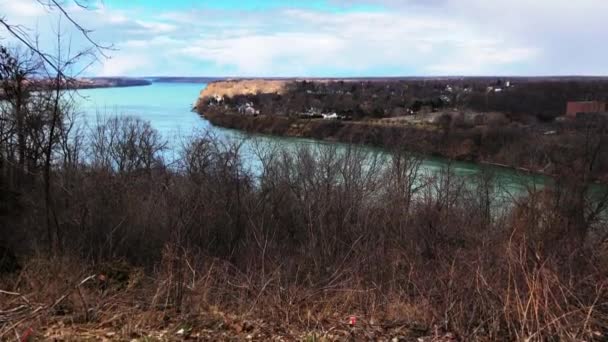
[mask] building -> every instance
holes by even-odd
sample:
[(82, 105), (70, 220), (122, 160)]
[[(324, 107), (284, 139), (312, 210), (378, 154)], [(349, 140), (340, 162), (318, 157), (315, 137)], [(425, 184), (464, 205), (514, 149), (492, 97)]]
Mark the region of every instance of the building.
[(567, 103), (566, 116), (570, 118), (576, 118), (578, 114), (591, 113), (595, 113), (608, 112), (608, 103), (601, 101), (571, 101)]
[(256, 116), (260, 114), (260, 111), (255, 109), (252, 103), (247, 103), (244, 105), (240, 105), (237, 109), (240, 114), (252, 116)]
[(330, 120), (334, 120), (339, 119), (339, 117), (336, 112), (329, 114), (322, 114), (323, 118), (323, 119)]

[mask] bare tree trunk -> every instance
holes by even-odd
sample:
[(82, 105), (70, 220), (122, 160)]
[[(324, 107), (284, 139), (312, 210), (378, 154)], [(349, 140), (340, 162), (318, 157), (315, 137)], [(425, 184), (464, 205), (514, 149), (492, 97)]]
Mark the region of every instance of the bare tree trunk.
[[(52, 253), (56, 253), (61, 251), (61, 238), (58, 224), (56, 216), (52, 208), (51, 185), (51, 162), (54, 138), (56, 128), (60, 109), (59, 104), (61, 97), (61, 77), (59, 73), (55, 80), (55, 85), (53, 101), (53, 109), (51, 113), (51, 123), (49, 131), (48, 143), (46, 147), (45, 155), (44, 176), (44, 182), (45, 204), (47, 228), (47, 232), (49, 240), (49, 251)], [(55, 226), (55, 234), (53, 234), (53, 223)]]
[(23, 102), (23, 88), (22, 81), (19, 77), (16, 81), (16, 86), (17, 88), (15, 102), (15, 113), (17, 129), (18, 149), (18, 155), (19, 175), (18, 180), (20, 183), (25, 171), (25, 155), (26, 145), (24, 121)]

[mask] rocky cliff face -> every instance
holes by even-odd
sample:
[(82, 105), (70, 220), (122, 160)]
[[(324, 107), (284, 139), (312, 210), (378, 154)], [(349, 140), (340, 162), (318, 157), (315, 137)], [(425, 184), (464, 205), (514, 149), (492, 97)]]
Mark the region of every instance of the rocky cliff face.
[(230, 80), (226, 81), (219, 81), (211, 83), (200, 93), (199, 101), (213, 97), (232, 97), (236, 95), (246, 95), (260, 93), (276, 93), (281, 94), (285, 89), (285, 87), (288, 82), (283, 80)]

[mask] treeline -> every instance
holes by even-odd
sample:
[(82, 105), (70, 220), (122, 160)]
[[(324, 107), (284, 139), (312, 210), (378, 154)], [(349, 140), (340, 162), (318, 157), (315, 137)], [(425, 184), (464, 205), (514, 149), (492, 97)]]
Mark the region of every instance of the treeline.
[(509, 114), (512, 119), (524, 121), (534, 118), (542, 122), (552, 121), (557, 117), (565, 114), (567, 102), (572, 101), (608, 101), (608, 80), (583, 80), (555, 81), (541, 81), (525, 83), (517, 83), (506, 91), (487, 95), (479, 92), (473, 93), (468, 100), (468, 106), (474, 110), (483, 111), (499, 111)]
[(497, 111), (507, 114), (514, 121), (529, 122), (533, 120), (544, 122), (550, 121), (564, 114), (568, 101), (598, 100), (608, 100), (608, 81), (601, 79), (575, 79), (551, 80), (516, 78), (512, 79), (488, 78), (465, 78), (461, 79), (427, 80), (319, 81), (294, 81), (282, 95), (272, 94), (265, 94), (237, 96), (226, 101), (229, 106), (237, 106), (252, 102), (263, 115), (298, 115), (306, 112), (313, 108), (325, 113), (335, 112), (341, 115), (356, 118), (381, 118), (405, 115), (422, 111), (437, 111), (449, 109), (470, 110), (481, 112)]

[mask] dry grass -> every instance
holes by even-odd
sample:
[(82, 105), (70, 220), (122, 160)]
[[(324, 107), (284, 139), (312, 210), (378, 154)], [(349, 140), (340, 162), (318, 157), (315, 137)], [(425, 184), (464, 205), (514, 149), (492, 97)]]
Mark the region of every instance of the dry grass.
[(277, 80), (230, 80), (226, 81), (218, 81), (210, 83), (201, 93), (200, 98), (204, 99), (216, 96), (227, 97), (233, 97), (237, 95), (254, 95), (262, 93), (265, 94), (279, 94), (283, 93), (288, 82), (289, 81)]
[[(179, 340), (185, 337), (207, 340), (212, 339), (299, 340), (310, 338), (331, 341), (354, 337), (377, 337), (421, 336), (427, 333), (426, 327), (410, 319), (388, 320), (355, 310), (366, 291), (337, 288), (331, 292), (326, 289), (284, 289), (278, 293), (274, 290), (260, 288), (243, 280), (241, 275), (223, 277), (231, 266), (218, 261), (210, 264), (198, 275), (193, 273), (185, 286), (181, 305), (175, 306), (176, 286), (173, 270), (161, 269), (158, 274), (144, 276), (136, 269), (125, 270), (123, 265), (116, 266), (121, 272), (128, 271), (128, 278), (118, 280), (107, 275), (117, 270), (111, 265), (83, 270), (70, 259), (32, 259), (18, 276), (3, 279), (2, 286), (6, 288), (17, 285), (22, 293), (2, 293), (2, 313), (8, 312), (15, 308), (22, 308), (13, 316), (2, 315), (0, 335), (5, 340), (31, 332), (37, 338), (67, 340), (89, 338), (115, 340), (131, 339), (152, 340)], [(103, 270), (81, 280), (75, 275)], [(349, 319), (353, 315), (357, 317), (357, 324), (349, 325)], [(400, 312), (404, 308), (395, 306), (394, 312)]]
[[(1, 337), (7, 339), (31, 330), (40, 337), (69, 340), (82, 338), (179, 340), (185, 337), (206, 340), (250, 339), (259, 340), (298, 340), (391, 339), (396, 337), (411, 340), (422, 338), (432, 341), (481, 340), (601, 340), (606, 337), (607, 303), (606, 279), (572, 279), (565, 283), (548, 262), (531, 266), (525, 248), (507, 246), (505, 266), (509, 270), (484, 270), (480, 265), (464, 264), (472, 261), (467, 257), (436, 268), (410, 270), (411, 281), (408, 285), (400, 275), (393, 290), (368, 284), (346, 269), (347, 276), (326, 281), (323, 285), (307, 286), (295, 283), (284, 283), (280, 278), (281, 269), (274, 270), (261, 279), (258, 274), (241, 272), (228, 262), (217, 259), (197, 260), (195, 256), (166, 249), (161, 268), (151, 274), (119, 263), (82, 268), (85, 263), (68, 258), (56, 259), (31, 259), (19, 274), (2, 279), (2, 288), (16, 291), (2, 293)], [(354, 325), (349, 324), (352, 315), (357, 318)]]

